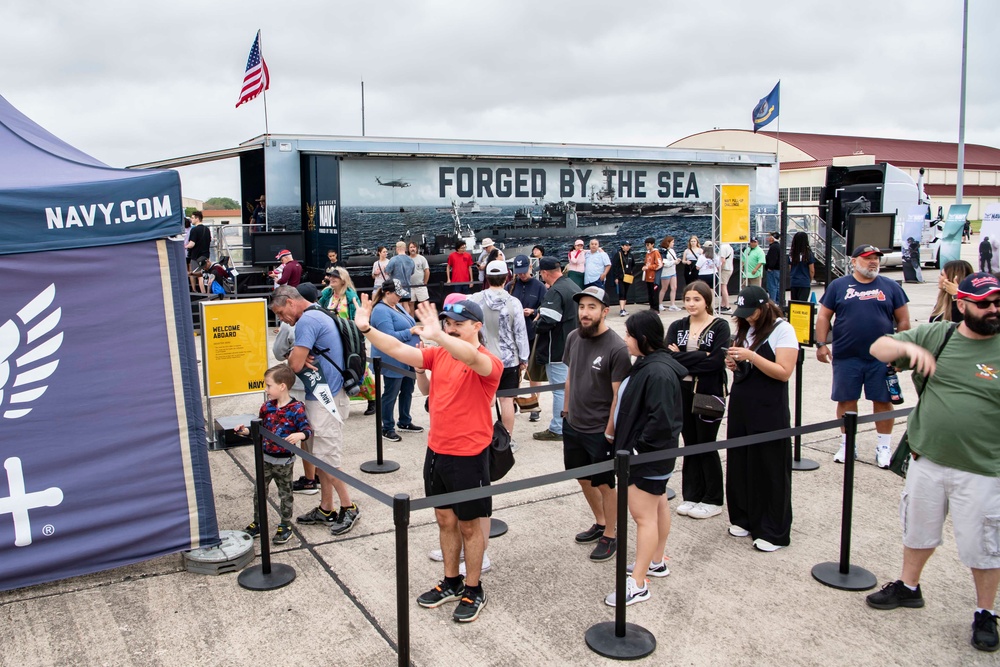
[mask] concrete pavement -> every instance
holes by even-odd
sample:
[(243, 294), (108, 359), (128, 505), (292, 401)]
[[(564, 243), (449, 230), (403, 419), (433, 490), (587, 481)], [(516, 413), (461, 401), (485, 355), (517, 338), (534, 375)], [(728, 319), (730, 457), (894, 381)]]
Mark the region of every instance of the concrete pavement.
[[(0, 665), (171, 665), (286, 664), (391, 665), (396, 663), (395, 563), (391, 509), (357, 493), (362, 519), (350, 534), (336, 539), (320, 526), (299, 526), (291, 541), (274, 551), (274, 560), (295, 567), (298, 576), (290, 586), (273, 592), (250, 592), (238, 587), (234, 573), (215, 577), (186, 573), (178, 554), (115, 570), (0, 594)], [(979, 653), (968, 644), (975, 599), (970, 575), (958, 560), (951, 532), (926, 569), (922, 585), (927, 603), (922, 610), (874, 611), (864, 604), (864, 594), (840, 591), (818, 584), (809, 573), (814, 564), (839, 558), (843, 467), (832, 462), (840, 437), (834, 431), (804, 438), (803, 456), (820, 462), (819, 471), (794, 473), (792, 546), (769, 555), (752, 550), (749, 540), (729, 537), (725, 515), (701, 521), (675, 515), (668, 545), (670, 577), (652, 580), (652, 600), (629, 608), (629, 621), (642, 625), (657, 637), (657, 649), (643, 664), (801, 665), (922, 664), (945, 665), (1000, 664), (998, 655)], [(496, 497), (495, 516), (508, 522), (511, 531), (490, 543), (493, 570), (482, 578), (490, 601), (477, 623), (459, 625), (451, 621), (451, 604), (432, 611), (419, 608), (413, 600), (442, 576), (442, 567), (425, 556), (438, 542), (431, 511), (414, 513), (410, 532), (410, 603), (412, 660), (414, 665), (547, 665), (610, 664), (585, 646), (583, 634), (592, 624), (613, 619), (613, 610), (602, 603), (614, 586), (614, 561), (596, 565), (588, 560), (589, 547), (574, 544), (572, 535), (592, 523), (582, 495), (573, 481)], [(897, 504), (903, 480), (874, 466), (874, 428), (866, 424), (860, 431), (854, 502), (852, 562), (875, 573), (880, 585), (899, 576), (901, 552)], [(426, 436), (405, 433), (401, 443), (385, 443), (385, 456), (402, 464), (398, 473), (372, 476), (359, 472), (358, 465), (374, 457), (374, 419), (355, 409), (347, 422), (346, 471), (391, 494), (403, 492), (422, 497), (421, 469)], [(250, 447), (210, 453), (220, 529), (242, 528), (252, 516), (253, 465)], [(513, 437), (521, 445), (510, 481), (563, 469), (560, 444), (532, 441), (530, 433), (548, 422), (550, 399), (542, 397), (543, 417), (537, 426), (519, 414)], [(830, 370), (807, 349), (803, 385), (804, 425), (834, 418), (834, 404), (829, 400)], [(936, 282), (905, 286), (916, 323), (926, 321), (936, 295)], [(215, 415), (255, 411), (261, 398), (257, 395), (215, 401)], [(296, 515), (312, 508), (319, 496), (295, 495)], [(916, 398), (908, 374), (900, 374), (907, 406)], [(415, 423), (428, 425), (421, 401), (414, 400)], [(622, 333), (624, 318), (609, 316), (612, 327)], [(634, 523), (629, 525), (629, 550), (634, 550)], [(670, 485), (679, 490), (682, 468)], [(962, 249), (972, 257), (977, 240)], [(665, 323), (681, 314), (664, 314)]]

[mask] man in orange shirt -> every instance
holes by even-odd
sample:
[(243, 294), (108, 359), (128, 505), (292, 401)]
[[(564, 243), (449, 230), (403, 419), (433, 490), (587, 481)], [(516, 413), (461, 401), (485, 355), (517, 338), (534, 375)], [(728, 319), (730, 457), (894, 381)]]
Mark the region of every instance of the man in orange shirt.
[[(429, 405), (430, 423), (424, 469), (425, 495), (430, 496), (489, 486), (489, 448), (493, 433), (492, 407), (503, 369), (501, 361), (487, 350), (482, 340), (483, 313), (479, 305), (467, 299), (445, 307), (440, 316), (431, 302), (421, 302), (416, 311), (422, 327), (422, 340), (435, 345), (417, 349), (370, 327), (371, 305), (367, 295), (362, 295), (362, 304), (355, 316), (355, 323), (371, 344), (387, 355), (416, 368), (418, 373), (431, 370)], [(479, 580), (485, 547), (479, 520), (492, 514), (491, 497), (435, 508), (444, 563), (445, 577), (436, 587), (418, 597), (417, 603), (426, 608), (434, 608), (451, 601), (461, 600), (452, 617), (457, 622), (474, 622), (487, 601)], [(458, 570), (463, 543), (468, 576), (463, 578)], [(460, 415), (463, 428), (455, 428), (455, 419)]]

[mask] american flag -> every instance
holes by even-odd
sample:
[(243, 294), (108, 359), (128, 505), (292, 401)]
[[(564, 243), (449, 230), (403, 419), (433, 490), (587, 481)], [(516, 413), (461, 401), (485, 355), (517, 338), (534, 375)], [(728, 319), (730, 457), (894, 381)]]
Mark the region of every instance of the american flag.
[(239, 100), (236, 105), (237, 108), (242, 104), (251, 100), (261, 93), (269, 88), (269, 76), (267, 67), (261, 53), (260, 44), (260, 31), (258, 31), (249, 54), (242, 88)]

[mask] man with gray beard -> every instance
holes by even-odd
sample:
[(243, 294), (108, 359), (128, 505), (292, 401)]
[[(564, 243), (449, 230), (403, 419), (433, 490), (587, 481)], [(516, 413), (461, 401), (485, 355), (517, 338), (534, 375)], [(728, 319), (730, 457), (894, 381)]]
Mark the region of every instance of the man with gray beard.
[[(852, 255), (852, 273), (830, 282), (821, 300), (815, 329), (817, 360), (833, 364), (833, 382), (831, 399), (837, 402), (837, 418), (848, 412), (857, 412), (862, 386), (867, 399), (872, 401), (874, 413), (891, 411), (892, 407), (887, 381), (887, 364), (870, 355), (869, 348), (881, 336), (910, 329), (908, 297), (895, 281), (879, 276), (880, 261), (883, 254), (879, 248), (869, 245), (857, 247)], [(888, 468), (891, 457), (893, 419), (875, 422), (877, 432), (876, 463), (880, 468)], [(846, 438), (842, 430), (841, 445), (833, 461), (843, 464), (846, 454)], [(832, 320), (833, 341), (828, 343)]]

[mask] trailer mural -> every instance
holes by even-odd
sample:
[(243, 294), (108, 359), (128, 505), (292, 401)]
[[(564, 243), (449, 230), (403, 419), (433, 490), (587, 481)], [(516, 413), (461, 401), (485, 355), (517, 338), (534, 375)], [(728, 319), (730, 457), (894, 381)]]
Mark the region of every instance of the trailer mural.
[[(713, 191), (716, 183), (750, 183), (752, 201), (759, 184), (755, 169), (680, 165), (635, 164), (419, 159), (354, 159), (341, 161), (340, 180), (340, 240), (342, 253), (349, 257), (370, 256), (379, 245), (390, 245), (397, 240), (421, 237), (429, 255), (445, 254), (456, 237), (474, 235), (477, 243), (487, 237), (503, 246), (506, 257), (529, 251), (536, 243), (555, 256), (565, 256), (576, 238), (598, 238), (604, 247), (616, 249), (621, 241), (629, 240), (639, 248), (648, 235), (659, 239), (668, 234), (685, 239), (692, 234), (702, 237), (710, 235)], [(774, 212), (777, 201), (757, 203), (757, 212)]]

